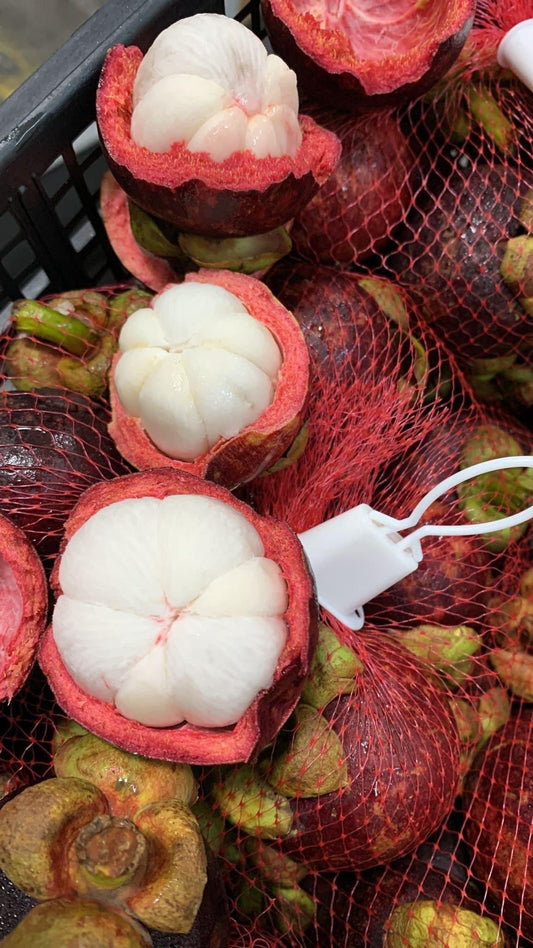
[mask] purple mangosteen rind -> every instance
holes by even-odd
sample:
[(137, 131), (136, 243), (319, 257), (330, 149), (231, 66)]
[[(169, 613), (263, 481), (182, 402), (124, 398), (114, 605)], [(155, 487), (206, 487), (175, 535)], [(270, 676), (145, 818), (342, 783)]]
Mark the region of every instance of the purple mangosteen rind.
[(130, 134), (132, 87), (143, 54), (137, 47), (114, 46), (108, 53), (100, 77), (97, 94), (97, 121), (103, 149), (110, 170), (130, 199), (142, 209), (170, 223), (186, 233), (217, 237), (254, 235), (275, 229), (293, 218), (329, 176), (340, 156), (340, 143), (334, 134), (321, 128), (309, 117), (299, 115), (303, 141), (294, 157), (256, 159), (250, 151), (236, 152), (222, 162), (216, 162), (206, 153), (191, 154), (183, 143), (174, 143), (168, 153), (155, 154), (133, 142)]

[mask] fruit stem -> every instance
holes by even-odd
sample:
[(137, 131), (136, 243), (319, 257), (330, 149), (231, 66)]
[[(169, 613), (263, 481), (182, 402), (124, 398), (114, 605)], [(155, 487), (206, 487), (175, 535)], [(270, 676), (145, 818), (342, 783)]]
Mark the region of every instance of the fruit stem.
[(76, 855), (79, 866), (88, 882), (97, 889), (113, 890), (124, 885), (145, 868), (147, 856), (147, 845), (143, 836), (129, 819), (103, 815), (95, 818), (79, 832), (76, 843)]
[(37, 301), (31, 300), (24, 300), (13, 309), (14, 322), (16, 329), (20, 332), (32, 335), (40, 340), (57, 344), (71, 354), (79, 356), (83, 355), (89, 347), (95, 346), (99, 340), (99, 335), (83, 322), (75, 317), (58, 312)]

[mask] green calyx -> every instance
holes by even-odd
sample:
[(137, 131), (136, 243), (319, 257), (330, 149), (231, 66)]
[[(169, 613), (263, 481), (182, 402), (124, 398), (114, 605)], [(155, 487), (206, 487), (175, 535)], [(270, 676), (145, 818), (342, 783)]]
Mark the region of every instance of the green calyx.
[[(478, 476), (458, 486), (457, 491), (461, 508), (469, 521), (473, 523), (483, 523), (504, 518), (529, 506), (532, 502), (533, 490), (533, 471), (528, 468), (508, 468)], [(508, 432), (497, 426), (488, 424), (479, 426), (474, 434), (465, 444), (461, 453), (460, 468), (464, 469), (482, 461), (508, 456), (515, 456), (523, 454), (519, 444)], [(487, 548), (493, 552), (502, 552), (510, 543), (520, 538), (527, 528), (527, 524), (523, 524), (485, 535), (484, 542)]]
[(482, 643), (481, 636), (473, 629), (466, 625), (451, 627), (445, 627), (428, 624), (422, 624), (397, 635), (406, 648), (433, 669), (448, 687), (454, 688), (461, 684), (471, 673), (473, 665), (472, 658), (480, 651)]
[(490, 919), (455, 905), (428, 900), (421, 900), (402, 905), (394, 909), (386, 925), (386, 932), (383, 944), (384, 948), (471, 948), (474, 944), (480, 948), (504, 948), (505, 938), (496, 923)]
[(510, 717), (511, 711), (511, 706), (508, 694), (506, 688), (495, 686), (483, 693), (478, 701), (477, 706), (478, 717), (482, 734), (478, 748), (484, 746), (492, 735), (504, 725)]
[(250, 835), (266, 839), (282, 838), (290, 834), (293, 826), (293, 815), (289, 800), (282, 793), (274, 791), (271, 785), (250, 765), (245, 765), (220, 775), (221, 779), (216, 782), (212, 790), (212, 795), (224, 818)]
[(12, 932), (2, 940), (3, 948), (45, 948), (77, 945), (86, 948), (150, 948), (152, 941), (147, 931), (126, 913), (104, 905), (90, 899), (80, 899), (72, 897), (64, 897), (47, 901), (34, 907), (22, 920)]
[(288, 254), (292, 248), (292, 241), (285, 227), (279, 227), (267, 233), (244, 237), (209, 238), (198, 235), (181, 233), (179, 237), (179, 245), (184, 254), (200, 268), (209, 268), (226, 269), (247, 274), (251, 274), (269, 267)]
[(505, 283), (516, 296), (528, 299), (533, 297), (533, 236), (528, 234), (514, 237), (507, 240), (504, 254), (500, 266), (500, 273)]
[(294, 714), (295, 719), (291, 742), (287, 750), (275, 757), (271, 768), (268, 773), (268, 781), (275, 790), (290, 797), (311, 798), (340, 790), (349, 784), (346, 755), (341, 741), (327, 720), (316, 708), (300, 703)]
[(299, 886), (292, 887), (272, 886), (274, 922), (280, 933), (287, 935), (291, 934), (301, 938), (312, 923), (316, 914), (316, 904), (312, 897)]
[(533, 701), (533, 655), (519, 649), (502, 649), (496, 648), (491, 651), (489, 656), (491, 664), (506, 687), (516, 696), (529, 702)]
[(278, 472), (294, 464), (303, 454), (308, 442), (309, 434), (309, 421), (305, 421), (293, 441), (285, 453), (270, 467), (258, 476), (264, 477)]
[(303, 688), (301, 699), (302, 703), (318, 709), (324, 707), (332, 700), (342, 694), (350, 693), (356, 685), (357, 675), (363, 670), (363, 665), (353, 650), (347, 646), (342, 644), (333, 631), (324, 623), (320, 621), (318, 631), (318, 643), (314, 654), (310, 671)]
[(72, 355), (83, 356), (98, 344), (99, 338), (98, 333), (85, 322), (74, 316), (63, 313), (35, 300), (24, 300), (14, 304), (12, 312), (12, 321), (17, 331), (34, 337), (42, 341), (53, 343)]
[(255, 838), (247, 841), (247, 854), (263, 880), (268, 884), (284, 887), (294, 887), (308, 874), (307, 868), (281, 852), (261, 839)]
[(177, 241), (177, 233), (174, 241), (168, 238), (157, 221), (149, 214), (132, 202), (129, 202), (130, 223), (133, 236), (140, 247), (152, 255), (166, 259), (179, 272), (186, 271), (187, 256), (181, 249)]
[(57, 308), (32, 300), (23, 300), (15, 304), (12, 313), (12, 325), (19, 335), (8, 344), (4, 359), (5, 370), (17, 390), (28, 391), (43, 387), (64, 388), (92, 397), (102, 396), (107, 387), (109, 369), (118, 344), (118, 333), (128, 314), (147, 304), (151, 296), (144, 291), (132, 289), (119, 294), (108, 302), (103, 294), (80, 291), (66, 294), (51, 301)]

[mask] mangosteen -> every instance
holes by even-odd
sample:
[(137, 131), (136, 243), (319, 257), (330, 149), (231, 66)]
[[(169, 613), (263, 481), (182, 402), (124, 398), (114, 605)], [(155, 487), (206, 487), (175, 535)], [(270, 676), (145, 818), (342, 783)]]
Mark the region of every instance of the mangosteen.
[(0, 700), (10, 700), (23, 685), (31, 669), (41, 635), (46, 625), (48, 605), (48, 588), (42, 562), (23, 531), (6, 517), (0, 515), (0, 591), (1, 613), (0, 654)]
[(488, 888), (491, 905), (505, 921), (526, 938), (533, 939), (533, 860), (531, 848), (533, 750), (533, 709), (520, 704), (505, 725), (493, 734), (486, 746), (477, 756), (466, 780), (464, 798), (465, 824), (465, 836), (472, 849), (472, 864), (475, 877)]
[[(228, 917), (226, 900), (216, 864), (205, 844), (191, 810), (176, 799), (151, 803), (138, 810), (131, 819), (109, 815), (104, 794), (92, 783), (74, 778), (52, 778), (16, 794), (0, 808), (0, 847), (1, 881), (10, 915), (2, 915), (3, 933), (11, 934), (13, 945), (26, 944), (22, 939), (33, 930), (34, 919), (40, 919), (35, 935), (51, 935), (46, 913), (36, 906), (42, 899), (53, 917), (63, 919), (63, 902), (72, 903), (72, 924), (82, 927), (83, 905), (90, 899), (97, 925), (102, 912), (101, 937), (107, 931), (106, 912), (126, 914), (142, 943), (162, 948), (170, 943), (164, 933), (172, 933), (174, 948), (200, 948), (208, 943), (216, 948), (226, 944)], [(66, 939), (70, 927), (53, 929), (53, 933)], [(96, 937), (91, 926), (86, 935)]]
[(189, 274), (184, 283), (171, 285), (155, 297), (151, 307), (139, 310), (127, 319), (119, 337), (120, 352), (113, 364), (111, 384), (112, 419), (109, 430), (123, 456), (139, 469), (167, 465), (205, 477), (231, 489), (254, 477), (277, 461), (290, 445), (301, 427), (306, 407), (309, 373), (309, 358), (304, 338), (295, 320), (264, 285), (253, 277), (227, 271), (203, 270), (196, 274)]
[(402, 234), (396, 234), (398, 249), (389, 256), (386, 264), (400, 282), (412, 286), (424, 295), (424, 317), (455, 354), (462, 365), (479, 378), (509, 369), (521, 354), (527, 365), (533, 348), (533, 318), (531, 310), (531, 245), (530, 228), (531, 182), (509, 165), (468, 162), (465, 168), (458, 167), (447, 179), (437, 195), (428, 193), (421, 197)]
[(322, 688), (316, 693), (318, 707), (300, 701), (289, 728), (281, 733), (272, 752), (262, 758), (257, 768), (225, 769), (214, 782), (212, 793), (224, 817), (252, 836), (270, 840), (272, 847), (308, 869), (323, 871), (370, 868), (410, 852), (436, 829), (452, 809), (459, 776), (459, 738), (447, 698), (427, 674), (427, 669), (394, 639), (369, 631), (352, 646), (357, 660), (355, 676), (351, 683), (334, 680), (329, 694)]
[(147, 471), (95, 485), (80, 500), (66, 526), (63, 547), (50, 581), (57, 597), (52, 624), (44, 636), (39, 659), (61, 708), (92, 732), (118, 746), (147, 756), (192, 763), (207, 763), (246, 760), (273, 738), (296, 704), (307, 673), (316, 638), (316, 609), (313, 584), (300, 542), (286, 525), (260, 516), (226, 490), (187, 473), (167, 468)]
[(261, 40), (241, 23), (218, 14), (203, 13), (180, 20), (161, 32), (144, 57), (137, 47), (114, 46), (108, 53), (101, 73), (96, 104), (98, 127), (110, 169), (131, 200), (142, 209), (170, 223), (186, 233), (222, 237), (265, 233), (290, 221), (328, 177), (339, 157), (340, 146), (334, 134), (318, 127), (310, 117), (300, 115), (295, 75), (278, 56), (269, 55)]
[(388, 245), (392, 230), (405, 218), (412, 204), (417, 169), (414, 155), (396, 113), (389, 111), (383, 113), (377, 122), (374, 114), (355, 118), (343, 113), (333, 113), (324, 109), (313, 113), (319, 122), (336, 133), (343, 147), (340, 160), (329, 178), (297, 216), (291, 229), (291, 238), (298, 254), (305, 259), (318, 263), (346, 267), (365, 261)]
[(475, 4), (470, 0), (437, 1), (431, 4), (420, 4), (398, 0), (378, 7), (372, 2), (341, 4), (316, 4), (311, 8), (300, 0), (262, 0), (262, 11), (273, 48), (296, 72), (299, 84), (310, 96), (348, 111), (362, 111), (398, 105), (417, 97), (430, 88), (456, 60), (472, 26)]
[(38, 392), (22, 392), (2, 391), (0, 398), (0, 511), (24, 531), (47, 567), (58, 551), (64, 522), (81, 493), (94, 482), (124, 474), (131, 470), (118, 453), (107, 431), (109, 413), (103, 404), (95, 402), (80, 393), (44, 389)]
[(111, 361), (117, 347), (118, 331), (128, 315), (149, 302), (150, 294), (138, 288), (129, 288), (117, 293), (86, 290), (69, 291), (44, 301), (22, 299), (13, 305), (9, 330), (9, 342), (5, 351), (3, 368), (14, 388), (24, 391), (46, 388), (68, 389), (95, 398), (102, 396), (106, 392)]
[(194, 272), (201, 268), (226, 269), (260, 276), (265, 270), (291, 251), (292, 244), (287, 227), (278, 227), (264, 234), (241, 237), (208, 237), (180, 232), (170, 224), (149, 214), (130, 201), (124, 191), (110, 173), (106, 172), (102, 178), (100, 190), (100, 209), (108, 238), (114, 251), (127, 271), (151, 289), (160, 292), (170, 283), (179, 282), (187, 272)]
[(30, 944), (36, 948), (48, 948), (52, 944), (59, 947), (69, 944), (83, 944), (84, 948), (149, 948), (153, 944), (148, 933), (126, 913), (88, 899), (79, 899), (72, 897), (64, 897), (36, 905), (22, 918), (18, 925), (1, 941), (5, 948), (23, 948)]
[[(411, 626), (414, 621), (444, 625), (465, 624), (487, 620), (491, 600), (505, 576), (505, 565), (497, 556), (524, 533), (527, 525), (483, 536), (427, 537), (423, 543), (423, 558), (417, 570), (365, 606), (365, 614), (379, 625), (398, 623)], [(427, 491), (452, 474), (482, 460), (516, 454), (529, 454), (531, 447), (531, 435), (527, 428), (516, 420), (494, 410), (489, 417), (479, 406), (463, 404), (445, 415), (436, 414), (425, 437), (404, 454), (398, 456), (392, 466), (381, 474), (381, 483), (372, 498), (372, 505), (389, 515), (401, 518), (407, 516)], [(528, 505), (530, 493), (530, 471), (520, 469), (508, 469), (473, 479), (444, 495), (429, 508), (421, 522), (444, 523), (474, 523), (498, 519)]]

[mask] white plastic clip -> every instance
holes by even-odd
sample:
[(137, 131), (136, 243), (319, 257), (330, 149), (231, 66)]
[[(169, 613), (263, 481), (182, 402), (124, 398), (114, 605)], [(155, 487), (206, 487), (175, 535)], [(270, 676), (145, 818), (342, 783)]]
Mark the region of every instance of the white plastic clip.
[(533, 19), (527, 19), (518, 23), (505, 34), (498, 47), (497, 54), (497, 61), (500, 66), (510, 69), (529, 89), (533, 91)]
[(360, 629), (364, 622), (363, 605), (417, 569), (423, 556), (419, 539), (428, 535), (447, 536), (480, 534), (494, 532), (521, 524), (533, 518), (533, 505), (510, 516), (486, 523), (457, 525), (425, 524), (404, 538), (399, 531), (415, 527), (424, 513), (440, 495), (473, 477), (503, 469), (533, 467), (533, 455), (500, 458), (482, 462), (457, 472), (441, 482), (424, 496), (408, 518), (400, 520), (389, 517), (365, 504), (353, 508), (299, 535), (314, 574), (319, 602), (325, 609), (351, 629)]

